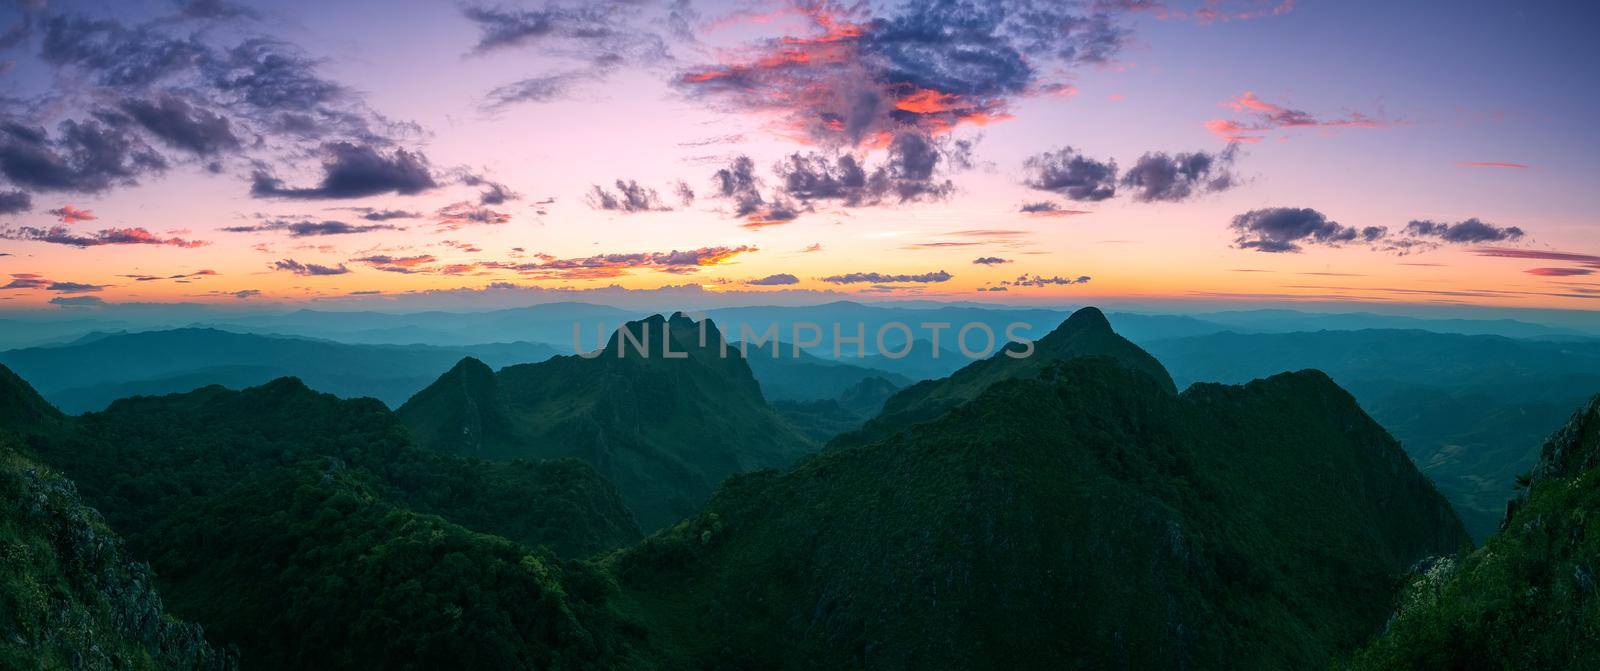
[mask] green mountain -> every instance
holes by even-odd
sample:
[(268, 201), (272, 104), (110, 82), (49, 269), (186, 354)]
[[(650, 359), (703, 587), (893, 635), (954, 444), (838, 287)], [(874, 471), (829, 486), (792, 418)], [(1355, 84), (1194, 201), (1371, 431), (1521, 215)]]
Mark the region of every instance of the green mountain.
[(494, 372), (478, 361), (464, 360), (397, 410), (421, 443), (447, 452), (492, 459), (576, 457), (590, 464), (619, 489), (643, 528), (656, 529), (692, 513), (727, 475), (763, 468), (782, 467), (814, 449), (814, 443), (788, 423), (767, 404), (747, 362), (730, 346), (724, 355), (724, 340), (714, 324), (674, 314), (669, 320), (658, 315), (624, 325), (594, 356), (562, 356), (542, 363), (510, 366)]
[(1030, 344), (1009, 344), (987, 359), (974, 362), (945, 378), (920, 382), (893, 395), (886, 401), (880, 414), (866, 424), (860, 432), (845, 435), (835, 440), (843, 444), (856, 444), (882, 438), (913, 424), (937, 418), (950, 409), (974, 398), (991, 385), (1002, 380), (1033, 377), (1056, 362), (1082, 356), (1104, 356), (1148, 375), (1167, 393), (1175, 395), (1176, 389), (1169, 375), (1158, 361), (1140, 348), (1114, 332), (1103, 313), (1095, 307), (1079, 309), (1045, 337)]
[(880, 411), (889, 397), (899, 390), (900, 386), (883, 377), (874, 376), (865, 378), (841, 392), (839, 397), (804, 401), (773, 401), (773, 408), (800, 431), (819, 443), (824, 443), (842, 434), (856, 430)]
[[(784, 472), (767, 471), (730, 478), (702, 513), (613, 558), (625, 611), (650, 624), (663, 666), (689, 668), (1298, 668), (1313, 667), (1366, 639), (1388, 616), (1387, 599), (1405, 571), (1422, 557), (1452, 551), (1470, 542), (1451, 510), (1390, 437), (1326, 376), (1313, 371), (1281, 375), (1242, 386), (1200, 385), (1176, 396), (1169, 380), (1119, 358), (1093, 356), (1041, 363), (1037, 377), (998, 381), (943, 416), (866, 445), (825, 451)], [(1062, 332), (1104, 327), (1080, 318)]]
[(200, 628), (167, 615), (148, 566), (130, 559), (122, 541), (97, 512), (81, 503), (73, 483), (22, 454), (11, 430), (55, 413), (25, 382), (0, 366), (0, 669), (173, 669), (216, 670), (237, 668), (235, 657), (206, 643)]
[(1523, 491), (1509, 507), (1501, 529), (1477, 550), (1462, 557), (1445, 557), (1420, 566), (1400, 597), (1398, 611), (1381, 636), (1356, 657), (1354, 669), (1600, 669), (1600, 596), (1597, 592), (1597, 574), (1600, 570), (1600, 396), (1595, 396), (1544, 443), (1536, 467), (1522, 479)]
[(317, 389), (344, 397), (374, 397), (394, 408), (465, 356), (473, 356), (501, 365), (541, 361), (557, 354), (555, 347), (539, 343), (521, 342), (451, 347), (416, 345), (353, 345), (320, 340), (244, 334), (206, 328), (189, 328), (164, 331), (96, 335), (63, 345), (0, 352), (0, 362), (35, 384), (47, 400), (70, 413), (100, 410), (116, 399), (137, 395), (157, 395), (187, 391), (216, 383), (236, 389), (263, 384), (278, 377), (299, 377)]
[(210, 386), (187, 394), (120, 400), (104, 412), (39, 424), (10, 426), (37, 456), (76, 480), (86, 501), (106, 512), (106, 523), (126, 538), (130, 555), (148, 560), (171, 612), (205, 627), (209, 640), (238, 647), (245, 666), (264, 668), (600, 668), (626, 656), (626, 644), (605, 604), (614, 588), (602, 569), (575, 559), (635, 542), (640, 533), (615, 489), (579, 460), (487, 462), (416, 447), (395, 415), (373, 399), (344, 400), (311, 391), (297, 380), (285, 379), (238, 392)]
[(1514, 493), (1515, 476), (1533, 467), (1538, 447), (1548, 431), (1600, 387), (1600, 341), (1540, 342), (1485, 335), (1469, 336), (1410, 330), (1361, 330), (1248, 335), (1228, 333), (1144, 343), (1171, 371), (1181, 386), (1196, 381), (1237, 383), (1283, 371), (1313, 368), (1324, 371), (1355, 396), (1365, 409), (1393, 434), (1451, 502), (1472, 534), (1481, 541), (1497, 529), (1506, 502)]

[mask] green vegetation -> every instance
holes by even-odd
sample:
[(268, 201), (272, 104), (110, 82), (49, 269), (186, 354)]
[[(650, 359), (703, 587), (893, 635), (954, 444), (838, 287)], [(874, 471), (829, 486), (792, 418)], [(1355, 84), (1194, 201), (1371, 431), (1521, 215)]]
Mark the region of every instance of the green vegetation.
[(1474, 537), (1481, 541), (1497, 529), (1507, 500), (1514, 494), (1514, 476), (1533, 467), (1542, 438), (1600, 386), (1600, 347), (1593, 341), (1545, 342), (1484, 335), (1468, 336), (1409, 330), (1373, 330), (1266, 334), (1222, 333), (1146, 343), (1146, 347), (1167, 366), (1181, 386), (1196, 381), (1238, 383), (1288, 370), (1314, 368), (1325, 372), (1356, 397), (1363, 407), (1399, 440), (1418, 465), (1449, 499)]
[[(313, 392), (296, 380), (285, 379), (238, 393), (213, 386), (182, 395), (125, 399), (102, 413), (13, 426), (32, 452), (72, 476), (90, 501), (126, 539), (132, 554), (149, 560), (172, 612), (204, 626), (211, 640), (238, 647), (247, 666), (266, 668), (604, 668), (627, 655), (621, 627), (604, 605), (614, 587), (603, 572), (576, 558), (634, 542), (640, 535), (616, 490), (579, 461), (489, 463), (412, 446), (407, 429), (381, 403), (370, 399), (345, 400)], [(8, 387), (9, 398), (26, 396)]]
[[(666, 667), (801, 668), (1312, 668), (1366, 640), (1388, 617), (1388, 598), (1407, 570), (1422, 557), (1456, 551), (1470, 543), (1454, 513), (1387, 434), (1326, 376), (1313, 372), (1280, 375), (1240, 387), (1202, 385), (1176, 396), (1167, 377), (1148, 374), (1145, 358), (1080, 357), (1037, 361), (1035, 378), (1003, 380), (938, 418), (868, 444), (830, 449), (784, 472), (767, 471), (730, 478), (701, 513), (613, 557), (624, 611), (652, 626), (653, 653)], [(1092, 313), (1068, 323), (1083, 342), (1111, 342), (1108, 327)]]
[(1538, 465), (1526, 480), (1528, 490), (1511, 507), (1502, 529), (1481, 548), (1460, 558), (1444, 558), (1419, 568), (1400, 597), (1398, 612), (1382, 636), (1355, 657), (1352, 667), (1364, 669), (1600, 669), (1600, 596), (1596, 592), (1597, 573), (1600, 569), (1600, 397), (1595, 397), (1544, 445)]
[[(81, 504), (72, 482), (19, 454), (11, 436), (0, 435), (0, 669), (172, 669), (217, 670), (235, 668), (235, 658), (206, 644), (199, 627), (178, 621), (165, 613), (148, 567), (129, 559), (122, 542), (95, 511)], [(32, 390), (7, 383), (0, 387), (0, 393), (15, 395)], [(16, 397), (0, 400), (0, 410), (14, 410)]]
[[(447, 452), (491, 459), (572, 457), (586, 461), (617, 487), (644, 529), (655, 529), (693, 513), (727, 475), (764, 468), (785, 467), (816, 445), (768, 406), (745, 360), (732, 349), (723, 357), (723, 340), (715, 325), (674, 314), (670, 320), (657, 316), (623, 326), (635, 340), (625, 343), (620, 330), (595, 357), (561, 356), (542, 363), (506, 367), (497, 373), (478, 361), (465, 360), (397, 410), (422, 444)], [(646, 356), (632, 342), (645, 343)]]
[(867, 423), (861, 431), (841, 436), (833, 441), (840, 445), (856, 445), (884, 438), (907, 426), (937, 418), (950, 409), (975, 398), (992, 384), (1006, 379), (1023, 379), (1033, 377), (1055, 362), (1086, 356), (1105, 356), (1150, 376), (1168, 393), (1177, 393), (1172, 380), (1160, 363), (1137, 346), (1113, 332), (1102, 311), (1091, 307), (1077, 311), (1045, 337), (1031, 344), (1032, 352), (1027, 351), (1028, 345), (1009, 344), (989, 358), (973, 362), (948, 377), (920, 382), (893, 395), (884, 403), (881, 414)]

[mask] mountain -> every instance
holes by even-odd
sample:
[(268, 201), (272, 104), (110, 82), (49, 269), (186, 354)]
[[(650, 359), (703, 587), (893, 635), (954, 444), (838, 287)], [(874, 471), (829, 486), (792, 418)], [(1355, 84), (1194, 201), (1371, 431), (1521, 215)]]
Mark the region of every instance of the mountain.
[(1177, 393), (1172, 380), (1160, 363), (1140, 348), (1114, 332), (1104, 314), (1098, 309), (1090, 307), (1078, 310), (1045, 337), (1032, 344), (1010, 344), (989, 358), (974, 362), (946, 378), (920, 382), (897, 393), (887, 400), (880, 414), (866, 424), (860, 432), (841, 436), (838, 440), (848, 444), (864, 442), (888, 436), (895, 431), (915, 423), (936, 418), (951, 408), (974, 398), (989, 386), (1002, 380), (1032, 377), (1055, 362), (1083, 356), (1104, 356), (1149, 375), (1168, 393)]
[(597, 325), (605, 333), (627, 320), (637, 318), (640, 312), (580, 302), (557, 302), (510, 309), (467, 312), (430, 311), (405, 313), (366, 311), (333, 311), (301, 310), (279, 314), (260, 314), (208, 319), (198, 324), (230, 331), (270, 335), (288, 335), (363, 344), (425, 344), (453, 347), (496, 341), (533, 341), (559, 344), (564, 351), (574, 351), (574, 326), (581, 326), (585, 334), (593, 334)]
[(127, 540), (128, 555), (148, 561), (171, 613), (203, 626), (209, 640), (238, 648), (244, 666), (264, 668), (583, 668), (626, 657), (626, 640), (605, 605), (611, 588), (601, 569), (577, 559), (638, 541), (639, 531), (616, 489), (579, 460), (486, 462), (416, 447), (394, 414), (373, 399), (344, 400), (311, 391), (297, 380), (283, 379), (239, 392), (211, 386), (185, 394), (120, 400), (105, 411), (31, 425), (8, 425), (37, 456), (74, 479), (86, 501), (106, 513), (106, 522)]
[(856, 430), (879, 412), (888, 398), (902, 387), (885, 378), (875, 376), (866, 378), (841, 392), (839, 397), (804, 401), (773, 401), (773, 408), (800, 431), (817, 442), (824, 443), (842, 434)]
[(870, 378), (882, 380), (896, 387), (909, 386), (913, 381), (901, 375), (815, 356), (788, 343), (778, 342), (758, 344), (736, 343), (730, 343), (730, 349), (743, 353), (766, 398), (772, 401), (800, 401), (837, 398), (853, 387)]
[[(669, 668), (1301, 668), (1316, 667), (1365, 640), (1388, 616), (1388, 598), (1406, 570), (1422, 557), (1451, 552), (1471, 542), (1449, 507), (1390, 437), (1326, 376), (1313, 371), (1279, 375), (1242, 386), (1197, 385), (1179, 396), (1151, 358), (1094, 355), (1022, 365), (988, 363), (961, 380), (1000, 378), (941, 416), (864, 445), (825, 451), (784, 472), (766, 471), (730, 478), (701, 513), (610, 558), (622, 589), (618, 608), (650, 626), (659, 665)], [(1097, 312), (1081, 312), (1056, 332), (1061, 338), (1099, 342), (1117, 350)], [(1005, 379), (998, 370), (1037, 374)]]
[(133, 395), (156, 395), (186, 391), (213, 383), (240, 389), (287, 376), (300, 377), (317, 388), (346, 397), (370, 396), (396, 407), (464, 356), (473, 356), (501, 365), (541, 361), (557, 354), (553, 346), (529, 342), (503, 343), (447, 348), (426, 346), (353, 345), (302, 338), (271, 337), (200, 328), (101, 335), (65, 345), (0, 352), (0, 362), (36, 384), (49, 401), (72, 413), (103, 409), (113, 400)]
[(1366, 330), (1271, 334), (1224, 333), (1146, 343), (1146, 347), (1169, 368), (1181, 385), (1200, 380), (1237, 383), (1287, 370), (1315, 368), (1326, 372), (1354, 395), (1365, 409), (1398, 438), (1424, 473), (1430, 476), (1454, 505), (1475, 537), (1482, 540), (1496, 529), (1517, 475), (1533, 466), (1544, 434), (1600, 386), (1600, 342), (1540, 342), (1492, 336), (1451, 335), (1415, 330)]
[(1600, 630), (1600, 596), (1597, 592), (1597, 574), (1600, 570), (1600, 396), (1594, 397), (1543, 444), (1537, 464), (1522, 480), (1523, 491), (1509, 507), (1501, 528), (1481, 548), (1462, 557), (1443, 557), (1419, 566), (1399, 601), (1398, 611), (1381, 636), (1355, 658), (1354, 669), (1471, 668), (1600, 669)]
[(724, 342), (715, 324), (674, 314), (669, 320), (658, 315), (624, 325), (594, 357), (562, 356), (541, 363), (509, 366), (494, 372), (481, 362), (465, 360), (407, 402), (397, 412), (422, 444), (447, 452), (491, 459), (574, 457), (586, 461), (617, 487), (644, 529), (655, 529), (691, 514), (726, 476), (745, 471), (785, 466), (814, 449), (814, 443), (789, 424), (767, 404), (746, 360)]
[(200, 627), (168, 616), (148, 567), (130, 558), (120, 537), (107, 526), (100, 514), (82, 503), (72, 482), (25, 456), (14, 430), (27, 426), (56, 427), (62, 419), (27, 383), (0, 366), (0, 668), (173, 669), (217, 670), (237, 668), (237, 659), (205, 642)]

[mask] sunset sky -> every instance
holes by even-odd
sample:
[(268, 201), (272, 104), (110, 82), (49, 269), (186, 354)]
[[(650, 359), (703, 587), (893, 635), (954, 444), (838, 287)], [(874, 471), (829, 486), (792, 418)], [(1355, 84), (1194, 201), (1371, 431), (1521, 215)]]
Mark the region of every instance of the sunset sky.
[(131, 302), (291, 303), (335, 300), (376, 305), (416, 292), (697, 285), (720, 292), (822, 291), (844, 296), (1078, 303), (1094, 300), (1324, 300), (1588, 309), (1600, 308), (1600, 134), (1599, 9), (1590, 2), (1247, 0), (1147, 0), (855, 3), (662, 1), (592, 3), (12, 0), (0, 7), (0, 306), (59, 308)]

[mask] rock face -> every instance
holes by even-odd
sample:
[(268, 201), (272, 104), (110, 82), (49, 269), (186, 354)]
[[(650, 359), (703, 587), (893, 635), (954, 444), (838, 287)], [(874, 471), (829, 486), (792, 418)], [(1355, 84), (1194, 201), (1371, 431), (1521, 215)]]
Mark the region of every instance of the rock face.
[(1326, 376), (1314, 371), (1285, 374), (1239, 386), (1197, 385), (1179, 396), (1153, 359), (1113, 335), (1095, 311), (1079, 313), (1038, 346), (1054, 355), (1030, 360), (987, 360), (897, 400), (901, 409), (927, 402), (946, 406), (939, 416), (860, 445), (834, 445), (790, 470), (730, 478), (701, 514), (614, 558), (626, 610), (651, 624), (666, 667), (801, 668), (1314, 668), (1362, 643), (1386, 619), (1393, 586), (1418, 559), (1455, 550), (1470, 541), (1450, 508), (1392, 439)]
[(1526, 490), (1510, 504), (1502, 528), (1479, 549), (1460, 557), (1444, 557), (1419, 567), (1402, 593), (1396, 614), (1380, 636), (1355, 658), (1355, 669), (1469, 668), (1600, 669), (1600, 598), (1595, 581), (1600, 572), (1600, 396), (1595, 396), (1545, 442), (1537, 466), (1521, 481)]
[(768, 406), (745, 360), (731, 347), (723, 354), (724, 343), (715, 325), (674, 314), (669, 320), (658, 316), (624, 325), (593, 358), (566, 356), (535, 364), (509, 366), (497, 372), (467, 360), (397, 410), (420, 443), (444, 451), (491, 459), (574, 457), (590, 464), (617, 487), (645, 530), (652, 530), (690, 515), (727, 475), (759, 469), (786, 466), (816, 446)]
[(181, 622), (165, 614), (150, 568), (127, 557), (121, 539), (107, 527), (97, 512), (80, 503), (73, 483), (18, 454), (0, 437), (0, 667), (12, 668), (224, 670), (238, 668), (235, 656), (208, 645), (199, 626)]

